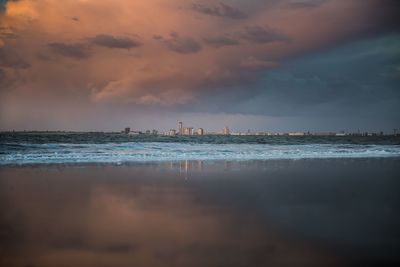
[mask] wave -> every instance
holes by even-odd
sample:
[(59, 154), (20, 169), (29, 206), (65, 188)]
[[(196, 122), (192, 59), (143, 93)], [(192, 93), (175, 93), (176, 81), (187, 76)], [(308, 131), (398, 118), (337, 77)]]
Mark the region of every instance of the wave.
[(235, 161), (258, 160), (289, 159), (314, 159), (337, 158), (369, 158), (392, 157), (400, 157), (400, 145), (382, 145), (326, 144), (284, 145), (258, 144), (208, 144), (186, 143), (140, 142), (130, 142), (126, 143), (86, 144), (54, 143), (48, 144), (21, 144), (2, 143), (0, 149), (0, 165), (44, 164), (61, 163), (113, 163), (159, 161), (202, 160), (230, 160)]

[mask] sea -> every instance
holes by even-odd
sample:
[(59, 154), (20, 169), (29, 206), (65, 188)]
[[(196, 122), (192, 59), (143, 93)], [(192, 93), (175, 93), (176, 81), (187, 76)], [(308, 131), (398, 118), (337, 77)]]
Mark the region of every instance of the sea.
[(390, 136), (183, 136), (127, 135), (119, 133), (9, 132), (0, 134), (0, 266), (13, 267), (65, 267), (74, 266), (97, 267), (163, 266), (188, 267), (223, 267), (264, 266), (268, 267), (353, 266), (400, 266), (400, 136)]
[(138, 135), (129, 135), (118, 133), (103, 133), (99, 132), (87, 133), (48, 133), (11, 132), (0, 134), (0, 165), (83, 163), (108, 163), (117, 164), (141, 162), (152, 162), (194, 160), (211, 161), (215, 160), (238, 161), (261, 160), (352, 158), (377, 158), (400, 157), (400, 136), (390, 136), (254, 136), (226, 136), (220, 135), (186, 136)]

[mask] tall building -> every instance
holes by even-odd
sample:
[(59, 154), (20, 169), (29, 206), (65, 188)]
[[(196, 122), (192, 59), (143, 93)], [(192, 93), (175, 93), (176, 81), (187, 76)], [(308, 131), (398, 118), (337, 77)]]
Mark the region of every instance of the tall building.
[(183, 124), (180, 120), (178, 123), (178, 134), (181, 135), (183, 134)]
[(127, 126), (124, 130), (125, 135), (126, 134), (129, 134), (130, 130), (129, 126), (128, 128)]
[(230, 131), (228, 127), (226, 125), (225, 128), (223, 130), (223, 135), (230, 135)]

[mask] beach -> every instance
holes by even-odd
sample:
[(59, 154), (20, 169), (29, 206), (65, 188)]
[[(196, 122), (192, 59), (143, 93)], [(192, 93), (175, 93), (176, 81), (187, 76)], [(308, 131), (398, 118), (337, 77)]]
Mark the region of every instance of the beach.
[(400, 158), (351, 158), (345, 159), (257, 160), (241, 161), (172, 161), (117, 164), (61, 164), (9, 165), (0, 167), (0, 265), (12, 267), (84, 266), (394, 266), (400, 263), (398, 252), (400, 245), (400, 200)]

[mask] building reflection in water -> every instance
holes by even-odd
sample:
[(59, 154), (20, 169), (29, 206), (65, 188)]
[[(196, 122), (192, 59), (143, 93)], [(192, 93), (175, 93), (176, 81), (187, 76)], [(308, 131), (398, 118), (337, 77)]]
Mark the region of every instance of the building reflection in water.
[(203, 166), (204, 162), (201, 160), (185, 160), (183, 161), (170, 161), (169, 164), (169, 170), (174, 171), (178, 171), (181, 176), (182, 176), (186, 179), (188, 179), (190, 175), (190, 172), (202, 172), (203, 170)]

